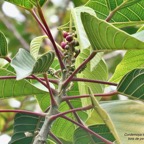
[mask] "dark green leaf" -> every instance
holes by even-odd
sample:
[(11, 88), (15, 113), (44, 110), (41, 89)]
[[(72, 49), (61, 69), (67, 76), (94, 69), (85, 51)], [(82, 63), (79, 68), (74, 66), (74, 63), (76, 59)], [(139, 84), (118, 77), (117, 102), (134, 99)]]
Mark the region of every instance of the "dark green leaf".
[(144, 49), (144, 42), (140, 41), (139, 39), (134, 37), (119, 29), (110, 24), (105, 21), (98, 18), (87, 13), (83, 13), (81, 14), (82, 22), (84, 27), (90, 42), (92, 46), (93, 50), (101, 51), (110, 50), (124, 50), (140, 49)]
[[(80, 128), (79, 128), (75, 130), (74, 137), (74, 144), (105, 144), (105, 143), (101, 141), (101, 140), (94, 136), (90, 134), (84, 130)], [(108, 128), (105, 124), (100, 124), (102, 125), (98, 125), (90, 126), (89, 129), (90, 129), (96, 133), (100, 135), (106, 139), (110, 141), (114, 142), (115, 140), (112, 134)]]
[(117, 89), (119, 93), (120, 92), (122, 94), (138, 99), (144, 99), (144, 69), (135, 69), (133, 70), (124, 76), (122, 80), (120, 82)]
[(16, 115), (14, 121), (14, 133), (10, 142), (8, 143), (11, 144), (32, 144), (34, 138), (37, 130), (38, 131), (39, 131), (43, 123), (44, 119), (41, 119), (40, 117), (33, 115), (31, 115), (19, 113), (17, 114)]
[(8, 48), (6, 38), (4, 34), (0, 31), (0, 58), (2, 56), (6, 56), (8, 53)]

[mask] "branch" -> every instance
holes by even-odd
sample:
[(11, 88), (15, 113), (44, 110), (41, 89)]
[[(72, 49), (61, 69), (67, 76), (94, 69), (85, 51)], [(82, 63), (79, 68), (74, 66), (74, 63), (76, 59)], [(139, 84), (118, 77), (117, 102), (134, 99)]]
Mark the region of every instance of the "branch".
[[(64, 96), (62, 97), (62, 101), (65, 101), (74, 99), (83, 98), (87, 98), (91, 96), (88, 94), (84, 94), (86, 95), (72, 96)], [(94, 94), (95, 97), (102, 97), (100, 96), (105, 97), (112, 96), (118, 94), (118, 92), (117, 91), (113, 91), (113, 92), (101, 94)]]
[[(81, 124), (83, 124), (81, 120), (77, 114), (76, 111), (73, 111), (73, 113), (77, 121)], [(70, 100), (66, 100), (67, 103), (69, 107), (73, 110), (74, 110), (73, 106), (72, 105), (69, 101)]]
[(40, 113), (34, 112), (23, 110), (10, 110), (6, 109), (8, 110), (0, 110), (0, 112), (8, 112), (19, 113), (23, 113), (31, 115), (42, 116), (40, 117), (45, 117), (47, 115), (44, 113)]
[[(39, 78), (34, 75), (31, 76), (38, 81), (48, 89), (49, 89), (46, 83), (44, 82)], [(53, 93), (53, 94), (57, 94), (57, 91), (55, 89), (51, 88), (51, 89)]]
[(76, 74), (89, 62), (96, 54), (96, 52), (92, 52), (88, 58), (74, 71), (65, 81), (63, 84), (63, 87), (66, 87)]
[(47, 32), (48, 33), (46, 33), (52, 43), (57, 56), (62, 70), (63, 68), (64, 70), (65, 66), (63, 62), (59, 51), (54, 40), (48, 25), (47, 24), (46, 20), (45, 19), (42, 11), (40, 6), (39, 5), (38, 3), (38, 12), (42, 22), (43, 22), (43, 26), (44, 25)]
[(94, 80), (82, 78), (73, 78), (72, 81), (76, 81), (79, 82), (77, 81), (86, 82), (96, 83), (109, 85), (117, 86), (119, 84), (110, 82), (98, 80)]
[(94, 107), (91, 105), (88, 106), (79, 108), (72, 109), (65, 112), (62, 112), (55, 115), (51, 116), (51, 120), (55, 120), (56, 118), (60, 117), (69, 113), (71, 113), (79, 111), (88, 110)]
[(48, 34), (44, 26), (36, 14), (34, 10), (30, 10), (31, 13), (35, 19), (38, 23), (42, 30), (48, 35)]
[[(16, 76), (0, 76), (0, 80), (7, 79), (16, 79)], [(58, 84), (59, 81), (55, 79), (49, 79), (49, 82), (56, 84)], [(30, 76), (29, 76), (24, 79), (36, 79), (34, 77)], [(41, 79), (42, 81), (46, 81), (45, 80), (44, 78), (38, 78)]]
[(57, 104), (54, 98), (53, 91), (52, 93), (52, 88), (50, 87), (49, 80), (47, 76), (47, 74), (43, 74), (46, 82), (47, 86), (48, 89), (50, 94), (51, 104), (53, 106), (57, 106)]
[(51, 132), (49, 132), (49, 134), (54, 140), (58, 142), (58, 144), (64, 144), (59, 140), (61, 139), (59, 139)]
[(86, 127), (87, 126), (82, 125), (75, 121), (65, 116), (60, 116), (63, 118), (71, 122), (80, 127), (89, 133), (100, 139), (102, 141), (107, 144), (114, 144), (112, 142), (104, 138), (98, 134)]

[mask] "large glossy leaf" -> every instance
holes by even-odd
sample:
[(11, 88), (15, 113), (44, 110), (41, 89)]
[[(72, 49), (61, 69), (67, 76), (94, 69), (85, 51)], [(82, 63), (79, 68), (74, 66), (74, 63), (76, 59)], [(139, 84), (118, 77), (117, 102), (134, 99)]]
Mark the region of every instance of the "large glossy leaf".
[(125, 50), (140, 49), (144, 49), (144, 42), (143, 42), (137, 38), (134, 38), (136, 37), (130, 35), (123, 31), (113, 26), (113, 25), (106, 22), (105, 21), (98, 18), (87, 13), (82, 13), (81, 16), (83, 24), (84, 27), (90, 42), (92, 46), (93, 50), (101, 51), (110, 50)]
[(31, 56), (29, 52), (23, 49), (20, 49), (18, 53), (16, 55), (12, 60), (11, 65), (15, 70), (17, 74), (17, 80), (23, 79), (24, 78), (32, 74), (43, 73), (47, 72), (54, 59), (54, 52), (50, 51), (47, 53), (46, 53), (40, 57), (40, 58), (36, 60)]
[[(26, 9), (30, 9), (34, 7), (32, 6), (37, 6), (37, 3), (36, 2), (37, 0), (5, 0), (6, 1), (21, 7)], [(38, 0), (39, 2), (40, 6), (41, 6), (47, 1), (45, 0)]]
[(40, 36), (35, 38), (31, 41), (30, 46), (30, 54), (35, 58), (33, 59), (37, 60), (40, 47), (43, 40), (43, 39), (47, 37), (48, 36)]
[[(86, 68), (82, 72), (77, 75), (77, 77), (82, 78), (94, 79), (101, 80), (106, 80), (107, 78), (107, 67), (104, 61), (102, 60), (101, 59), (101, 55), (99, 54), (95, 56), (91, 62), (87, 64)], [(89, 93), (87, 87), (90, 87), (92, 89), (93, 93), (102, 93), (104, 88), (104, 85), (97, 84), (91, 83), (80, 82), (78, 83), (80, 95), (87, 94)], [(90, 50), (88, 49), (83, 50), (82, 52), (77, 59), (76, 64), (76, 66), (79, 66), (90, 54)], [(82, 103), (84, 107), (85, 106), (91, 103), (90, 99), (89, 99), (85, 98), (87, 99), (82, 99)]]
[[(143, 24), (144, 22), (144, 1), (142, 0), (89, 0), (89, 2), (85, 5), (92, 8), (96, 12), (97, 16), (101, 19), (106, 19), (108, 15), (117, 9), (119, 9), (114, 15), (111, 20), (110, 22), (115, 25), (120, 27), (131, 26), (129, 25)], [(130, 7), (127, 7), (128, 6)]]
[(90, 89), (90, 94), (93, 107), (94, 105), (94, 110), (95, 110), (106, 125), (113, 135), (114, 136), (117, 143), (120, 143), (120, 139), (118, 134), (116, 130), (114, 124), (113, 126), (113, 121), (112, 120), (105, 110), (102, 108), (97, 100), (94, 96), (91, 90)]
[[(105, 110), (110, 117), (121, 140), (121, 144), (143, 144), (143, 136), (144, 126), (143, 128), (144, 122), (144, 105), (142, 102), (138, 101), (133, 101), (129, 100), (123, 101), (117, 100), (119, 101), (115, 101), (105, 102), (101, 103), (102, 108)], [(139, 140), (135, 139), (138, 137), (139, 137)], [(131, 136), (127, 136), (130, 135), (131, 133)]]
[(135, 69), (133, 70), (124, 76), (122, 80), (120, 82), (117, 88), (118, 92), (120, 92), (120, 93), (128, 96), (133, 97), (137, 99), (144, 99), (144, 69)]
[[(44, 91), (40, 89), (39, 89), (31, 84), (29, 81), (25, 80), (16, 81), (15, 79), (2, 79), (4, 80), (0, 80), (0, 98), (4, 98), (17, 97), (31, 95), (46, 93), (46, 91)], [(14, 76), (15, 74), (5, 69), (1, 68), (0, 71), (0, 76)]]
[(40, 117), (33, 115), (31, 115), (19, 113), (17, 114), (16, 115), (14, 121), (14, 133), (10, 142), (8, 143), (11, 144), (31, 144), (33, 141), (37, 130), (38, 131), (39, 131), (43, 123), (44, 119), (41, 119)]
[[(75, 125), (72, 123), (64, 119), (60, 118), (58, 118), (54, 123), (52, 128), (52, 132), (58, 137), (64, 139), (65, 141), (69, 141), (72, 142), (73, 138), (74, 131), (75, 129)], [(79, 100), (73, 100), (75, 101), (71, 101), (72, 106), (75, 108), (82, 107), (81, 101)], [(60, 106), (59, 110), (63, 112), (68, 110), (70, 109), (68, 105), (64, 102), (60, 105)], [(87, 118), (87, 114), (84, 112), (78, 112), (78, 114), (81, 118), (82, 120), (86, 120)], [(70, 118), (75, 119), (73, 114), (70, 113), (70, 114), (65, 115), (68, 116)]]
[(6, 38), (4, 34), (0, 31), (0, 58), (2, 56), (6, 56), (8, 53), (8, 48)]
[[(101, 141), (101, 140), (94, 136), (90, 134), (84, 130), (80, 128), (79, 128), (75, 130), (74, 137), (74, 144), (81, 144), (79, 143), (86, 144), (105, 144), (105, 143)], [(89, 126), (89, 130), (90, 129), (96, 133), (100, 135), (106, 139), (113, 142), (114, 140), (115, 142), (115, 140), (112, 134), (106, 125), (102, 124), (100, 125)]]

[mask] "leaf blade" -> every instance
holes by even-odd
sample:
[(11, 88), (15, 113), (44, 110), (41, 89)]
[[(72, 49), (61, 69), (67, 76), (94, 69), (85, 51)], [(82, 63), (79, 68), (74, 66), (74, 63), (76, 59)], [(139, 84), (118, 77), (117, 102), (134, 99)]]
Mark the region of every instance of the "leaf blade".
[(81, 16), (82, 22), (88, 37), (93, 49), (94, 50), (98, 51), (113, 50), (122, 50), (143, 49), (144, 47), (144, 42), (143, 42), (136, 38), (117, 28), (103, 20), (100, 19), (87, 13), (82, 13)]

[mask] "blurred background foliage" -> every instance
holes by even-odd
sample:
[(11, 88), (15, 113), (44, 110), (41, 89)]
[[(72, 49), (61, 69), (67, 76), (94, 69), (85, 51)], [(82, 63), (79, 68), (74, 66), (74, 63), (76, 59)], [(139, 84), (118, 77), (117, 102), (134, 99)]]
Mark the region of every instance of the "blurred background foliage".
[[(42, 30), (39, 28), (36, 22), (29, 12), (23, 9), (6, 2), (0, 1), (0, 30), (6, 35), (8, 43), (10, 53), (8, 54), (12, 57), (15, 55), (19, 48), (22, 48), (29, 49), (29, 45), (31, 41), (33, 38), (43, 34)], [(71, 8), (79, 6), (84, 4), (89, 0), (48, 0), (46, 4), (43, 6), (43, 10), (47, 21), (51, 29), (53, 35), (57, 42), (59, 43), (62, 41), (61, 32), (58, 31), (58, 26), (65, 24), (69, 22), (70, 14), (70, 10)], [(28, 97), (24, 97), (16, 99), (12, 99), (0, 100), (0, 109), (22, 109), (29, 110), (40, 111), (40, 109), (37, 104), (36, 106), (36, 99), (30, 96), (26, 96)], [(9, 136), (12, 134), (13, 122), (14, 114), (12, 113), (0, 113), (0, 143), (5, 144), (7, 144), (10, 138)], [(123, 51), (115, 51), (111, 52), (105, 53), (104, 58), (106, 61), (108, 65), (109, 71), (109, 77), (113, 74), (116, 66), (121, 60), (125, 52)], [(42, 46), (42, 51), (44, 51), (50, 48), (51, 44), (47, 41), (45, 40), (43, 45)], [(128, 28), (126, 28), (123, 30), (129, 33), (134, 33), (138, 30), (137, 29), (136, 27), (132, 27)], [(5, 61), (0, 59), (0, 64), (1, 68), (6, 62)], [(5, 133), (8, 135), (3, 135)]]

